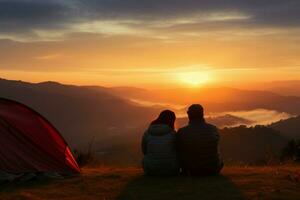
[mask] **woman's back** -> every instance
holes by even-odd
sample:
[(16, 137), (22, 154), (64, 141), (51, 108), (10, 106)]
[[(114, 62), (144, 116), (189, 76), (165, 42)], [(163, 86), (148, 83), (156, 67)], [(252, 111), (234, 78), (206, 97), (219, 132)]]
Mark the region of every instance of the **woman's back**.
[(145, 173), (151, 175), (170, 175), (179, 173), (179, 169), (176, 152), (175, 137), (175, 131), (167, 125), (161, 124), (155, 124), (150, 126), (144, 134), (142, 144), (142, 148), (144, 155), (144, 159), (143, 164)]

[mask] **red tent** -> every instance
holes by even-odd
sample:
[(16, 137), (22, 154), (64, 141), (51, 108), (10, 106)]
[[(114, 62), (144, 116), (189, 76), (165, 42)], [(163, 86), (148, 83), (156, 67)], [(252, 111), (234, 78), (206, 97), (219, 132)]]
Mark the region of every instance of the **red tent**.
[(71, 173), (79, 173), (80, 169), (70, 150), (70, 149), (65, 141), (58, 131), (43, 117), (35, 111), (24, 105), (14, 101), (0, 98), (0, 171), (11, 173), (38, 172), (48, 172)]

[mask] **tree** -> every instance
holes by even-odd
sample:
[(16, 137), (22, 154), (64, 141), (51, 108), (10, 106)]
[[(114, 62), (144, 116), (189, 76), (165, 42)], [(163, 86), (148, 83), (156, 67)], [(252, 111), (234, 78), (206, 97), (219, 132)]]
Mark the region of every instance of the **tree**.
[(296, 161), (300, 161), (300, 140), (296, 140), (292, 139), (293, 140), (290, 140), (284, 148), (283, 148), (281, 156), (281, 161), (292, 160)]

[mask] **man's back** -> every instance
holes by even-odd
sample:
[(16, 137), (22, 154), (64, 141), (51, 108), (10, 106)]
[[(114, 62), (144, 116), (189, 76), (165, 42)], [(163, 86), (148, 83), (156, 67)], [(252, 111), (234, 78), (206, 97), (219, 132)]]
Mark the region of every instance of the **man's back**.
[(219, 135), (218, 130), (215, 126), (208, 124), (203, 120), (197, 120), (192, 122), (187, 126), (179, 129), (177, 137), (177, 141), (178, 153), (182, 168), (184, 172), (195, 174), (203, 174), (203, 175), (216, 173), (220, 171), (220, 162), (218, 149)]

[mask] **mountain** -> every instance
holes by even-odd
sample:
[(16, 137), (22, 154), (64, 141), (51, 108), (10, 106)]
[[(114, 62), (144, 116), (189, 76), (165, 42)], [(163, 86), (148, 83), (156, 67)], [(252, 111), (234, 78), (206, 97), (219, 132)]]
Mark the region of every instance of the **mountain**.
[(134, 88), (111, 88), (110, 93), (122, 97), (126, 96), (127, 99), (132, 99), (159, 104), (171, 104), (185, 107), (190, 104), (195, 103), (201, 103), (205, 108), (208, 113), (215, 112), (222, 112), (246, 110), (252, 110), (260, 108), (285, 112), (292, 114), (300, 114), (300, 97), (292, 96), (283, 96), (269, 91), (249, 90), (244, 90), (225, 87), (221, 87), (217, 88), (201, 88), (197, 89), (193, 88), (161, 89), (146, 90)]
[[(242, 125), (250, 125), (254, 123), (255, 122), (246, 119), (234, 116), (235, 115), (226, 114), (226, 115), (211, 117), (207, 117), (206, 120), (209, 123), (213, 124), (219, 128), (230, 127)], [(178, 127), (182, 127), (186, 125), (188, 123), (188, 119), (186, 118), (178, 118), (176, 121), (176, 123)]]
[[(65, 85), (54, 82), (45, 82), (36, 84), (19, 81), (13, 81), (0, 79), (0, 97), (12, 99), (28, 105), (42, 114), (58, 128), (67, 141), (72, 147), (85, 149), (93, 140), (93, 148), (104, 162), (106, 160), (110, 162), (135, 164), (140, 163), (141, 155), (139, 150), (141, 137), (149, 122), (155, 118), (162, 108), (144, 107), (130, 101), (128, 96), (119, 89), (118, 95), (109, 88), (95, 87), (85, 87), (69, 85)], [(230, 160), (241, 161), (250, 163), (264, 160), (268, 153), (278, 154), (282, 146), (286, 145), (286, 140), (279, 132), (267, 127), (257, 127), (253, 128), (241, 127), (227, 128), (221, 130), (221, 150), (225, 160)], [(217, 124), (221, 127), (224, 125), (231, 125), (235, 123), (247, 124), (252, 122), (230, 115), (225, 115), (215, 118), (209, 118), (206, 120)], [(183, 123), (179, 118), (178, 123)], [(138, 90), (143, 93), (145, 90)], [(181, 95), (176, 95), (183, 99)]]
[(272, 124), (269, 126), (276, 130), (280, 131), (283, 136), (289, 139), (300, 139), (300, 116), (296, 116), (298, 117), (293, 117), (286, 120), (282, 120), (278, 122)]
[(220, 146), (220, 150), (223, 157), (227, 162), (233, 161), (234, 162), (243, 162), (253, 164), (265, 164), (271, 159), (279, 157), (284, 146), (287, 144), (288, 140), (280, 134), (280, 132), (273, 129), (269, 127), (261, 126), (250, 127), (242, 126), (231, 128), (225, 128), (219, 131), (221, 135)]
[(54, 82), (46, 82), (34, 84), (20, 81), (12, 81), (0, 79), (0, 97), (7, 98), (18, 101), (27, 105), (39, 112), (55, 125), (72, 147), (79, 147), (86, 146), (91, 140), (102, 141), (102, 145), (113, 145), (114, 138), (119, 138), (124, 137), (121, 135), (139, 134), (149, 121), (154, 118), (158, 111), (154, 109), (139, 106), (125, 99), (118, 97), (99, 89), (95, 90), (87, 88), (70, 85), (65, 85)]
[(300, 80), (292, 80), (290, 81), (277, 81), (260, 84), (259, 85), (259, 86), (261, 89), (270, 91), (281, 95), (290, 96), (300, 96)]

